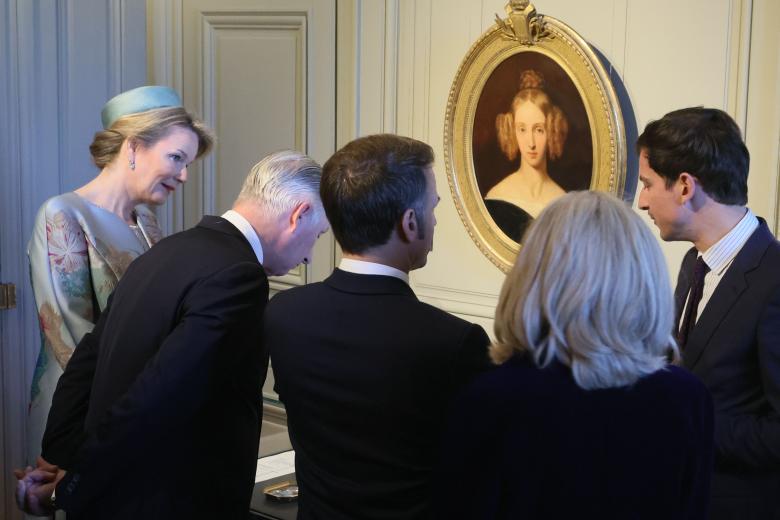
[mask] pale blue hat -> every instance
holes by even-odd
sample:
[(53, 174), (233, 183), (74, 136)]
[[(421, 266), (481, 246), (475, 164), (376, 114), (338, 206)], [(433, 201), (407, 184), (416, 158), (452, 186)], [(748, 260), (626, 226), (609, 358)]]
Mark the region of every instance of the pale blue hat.
[(173, 107), (183, 107), (180, 96), (174, 89), (164, 86), (142, 86), (122, 93), (109, 100), (104, 106), (101, 112), (102, 122), (104, 129), (108, 129), (116, 120), (123, 116), (142, 112), (158, 108)]

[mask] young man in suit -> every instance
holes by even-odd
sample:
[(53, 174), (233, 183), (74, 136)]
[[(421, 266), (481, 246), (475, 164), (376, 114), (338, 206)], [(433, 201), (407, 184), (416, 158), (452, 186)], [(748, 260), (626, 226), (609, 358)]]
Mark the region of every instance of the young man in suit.
[[(58, 384), (43, 441), (43, 458), (57, 466), (55, 505), (66, 511), (69, 519), (155, 519), (159, 518), (246, 519), (253, 487), (262, 414), (261, 388), (266, 375), (267, 357), (261, 338), (263, 314), (268, 297), (267, 275), (282, 275), (299, 263), (307, 263), (315, 240), (329, 228), (318, 195), (321, 170), (315, 161), (297, 152), (277, 152), (258, 162), (248, 177), (233, 208), (220, 217), (206, 216), (196, 227), (165, 239), (130, 265), (95, 328), (80, 343)], [(45, 467), (22, 479), (20, 493), (29, 506), (49, 507), (46, 494), (55, 485), (40, 476)]]
[(273, 298), (267, 309), (264, 339), (271, 355), (277, 391), (286, 408), (291, 441), (296, 452), (296, 475), (300, 487), (299, 518), (334, 520), (352, 518), (397, 519), (425, 518), (431, 516), (432, 473), (447, 407), (458, 389), (489, 364), (486, 351), (489, 340), (483, 329), (418, 300), (408, 284), (408, 272), (424, 266), (432, 246), (436, 219), (433, 211), (439, 201), (432, 167), (433, 149), (420, 141), (393, 135), (374, 135), (354, 140), (331, 157), (323, 168), (321, 196), (332, 229), (344, 255), (339, 267), (323, 282), (284, 291)]
[(715, 434), (716, 456), (710, 512), (713, 519), (780, 519), (780, 245), (763, 221), (746, 208), (749, 154), (736, 123), (725, 113), (717, 109), (689, 108), (675, 111), (647, 125), (637, 144), (640, 155), (639, 173), (642, 186), (638, 206), (649, 213), (664, 240), (689, 241), (694, 245), (683, 260), (675, 293), (677, 308), (678, 338), (685, 366), (701, 379), (711, 391), (715, 406)]

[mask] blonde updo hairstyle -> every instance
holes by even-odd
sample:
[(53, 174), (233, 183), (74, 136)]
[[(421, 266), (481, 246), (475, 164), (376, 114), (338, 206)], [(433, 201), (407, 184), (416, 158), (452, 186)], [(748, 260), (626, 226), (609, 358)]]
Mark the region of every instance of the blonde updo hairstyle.
[(490, 348), (490, 357), (499, 365), (518, 352), (526, 354), (541, 368), (556, 360), (569, 368), (578, 386), (585, 389), (611, 388), (628, 385), (678, 359), (679, 353), (672, 335), (673, 301), (665, 262), (655, 238), (638, 216), (619, 199), (600, 191), (569, 192), (550, 204), (531, 225), (514, 266), (503, 284), (496, 312), (494, 329), (496, 340)]
[(496, 119), (496, 127), (499, 145), (503, 153), (509, 160), (513, 160), (518, 156), (519, 150), (515, 128), (514, 115), (521, 104), (525, 102), (531, 102), (539, 108), (545, 116), (545, 124), (547, 135), (547, 157), (551, 160), (557, 160), (562, 154), (569, 127), (568, 122), (564, 114), (558, 106), (554, 105), (544, 90), (544, 79), (541, 73), (530, 69), (521, 72), (519, 84), (520, 88), (514, 97), (509, 112), (499, 114)]
[(198, 149), (195, 160), (207, 154), (213, 146), (214, 138), (212, 131), (201, 121), (192, 116), (183, 107), (165, 107), (127, 115), (119, 118), (107, 129), (95, 133), (93, 141), (90, 146), (90, 151), (93, 163), (101, 169), (111, 163), (119, 153), (124, 142), (128, 139), (136, 140), (146, 147), (152, 146), (169, 132), (174, 127), (182, 127), (193, 131), (198, 139)]

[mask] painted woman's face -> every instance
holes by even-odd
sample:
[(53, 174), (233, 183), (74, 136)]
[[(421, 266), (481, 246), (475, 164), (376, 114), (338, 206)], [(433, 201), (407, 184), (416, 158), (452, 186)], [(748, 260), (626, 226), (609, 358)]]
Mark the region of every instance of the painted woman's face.
[(526, 101), (519, 105), (514, 115), (515, 129), (517, 141), (521, 156), (521, 161), (535, 168), (545, 167), (546, 163), (546, 147), (547, 141), (546, 118), (544, 114), (539, 107), (530, 101)]

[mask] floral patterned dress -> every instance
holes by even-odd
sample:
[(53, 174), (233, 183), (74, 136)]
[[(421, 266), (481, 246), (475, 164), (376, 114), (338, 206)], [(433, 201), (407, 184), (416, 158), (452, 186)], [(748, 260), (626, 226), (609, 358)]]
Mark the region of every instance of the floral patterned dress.
[(42, 205), (36, 217), (33, 233), (28, 246), (32, 285), (38, 313), (42, 344), (32, 381), (28, 434), (28, 462), (33, 465), (41, 449), (41, 443), (56, 384), (75, 347), (84, 335), (92, 330), (111, 293), (131, 262), (163, 237), (154, 214), (144, 206), (135, 206), (136, 226), (130, 226), (115, 214), (102, 208), (72, 192), (51, 198)]

